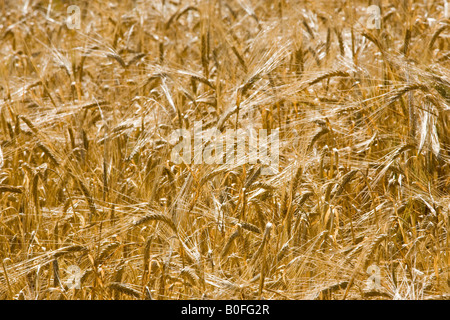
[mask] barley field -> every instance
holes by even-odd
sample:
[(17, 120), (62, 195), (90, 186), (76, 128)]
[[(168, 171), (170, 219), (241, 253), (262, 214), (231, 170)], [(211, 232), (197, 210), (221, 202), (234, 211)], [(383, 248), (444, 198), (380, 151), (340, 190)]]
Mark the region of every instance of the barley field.
[[(0, 0), (0, 300), (222, 299), (337, 299), (437, 300), (450, 298), (450, 13), (448, 0), (331, 1), (279, 0), (146, 0), (74, 1)], [(192, 130), (198, 121), (218, 132), (251, 128), (279, 133), (278, 173), (261, 174), (266, 166), (262, 161), (225, 163), (174, 163), (172, 133), (179, 129)]]

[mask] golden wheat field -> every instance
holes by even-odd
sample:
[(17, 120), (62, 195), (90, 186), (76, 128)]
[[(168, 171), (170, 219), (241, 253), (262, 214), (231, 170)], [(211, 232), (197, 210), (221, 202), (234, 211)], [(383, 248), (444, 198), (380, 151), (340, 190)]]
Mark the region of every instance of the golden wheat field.
[[(0, 299), (9, 300), (127, 300), (230, 299), (247, 300), (356, 299), (433, 300), (450, 298), (450, 12), (447, 0), (333, 1), (277, 0), (146, 0), (70, 1), (0, 0)], [(217, 132), (253, 128), (279, 133), (278, 172), (263, 174), (264, 162), (194, 163), (173, 161), (173, 131), (192, 130), (198, 121), (203, 123), (200, 133), (212, 128)]]

